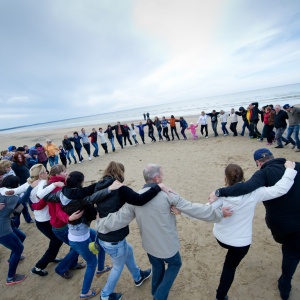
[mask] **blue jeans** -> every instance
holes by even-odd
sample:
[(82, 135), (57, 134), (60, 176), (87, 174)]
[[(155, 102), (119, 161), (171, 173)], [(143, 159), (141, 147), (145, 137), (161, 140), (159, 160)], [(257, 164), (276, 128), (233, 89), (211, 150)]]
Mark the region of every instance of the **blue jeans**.
[[(152, 266), (152, 293), (154, 300), (167, 300), (169, 292), (178, 274), (182, 264), (181, 259), (180, 253), (178, 252), (172, 257), (164, 259), (155, 257), (149, 254), (147, 254), (150, 262)], [(165, 269), (165, 263), (169, 264), (168, 265), (167, 269)]]
[(20, 260), (20, 258), (24, 248), (24, 246), (16, 231), (15, 230), (19, 231), (16, 227), (13, 232), (7, 235), (0, 237), (0, 244), (1, 244), (5, 247), (11, 250), (11, 251), (8, 274), (8, 278), (13, 278), (11, 277), (15, 276), (17, 267)]
[(286, 129), (286, 127), (282, 127), (280, 128), (276, 128), (275, 138), (278, 146), (283, 146), (282, 143), (282, 141), (286, 143), (289, 141), (281, 135), (283, 135), (283, 134)]
[(70, 154), (74, 160), (74, 162), (76, 162), (76, 158), (74, 154), (74, 148), (67, 150), (67, 158), (70, 164), (71, 163)]
[(214, 135), (217, 136), (218, 136), (217, 127), (218, 122), (212, 122), (211, 125), (212, 123), (212, 128), (214, 132)]
[(97, 142), (93, 142), (91, 143), (94, 148), (93, 156), (96, 157), (94, 156), (98, 156), (99, 146), (98, 148), (98, 143)]
[[(299, 129), (300, 125), (293, 125), (288, 127), (286, 139), (294, 145), (297, 145), (297, 148), (300, 149), (299, 131)], [(295, 142), (292, 137), (291, 137), (294, 132), (294, 136)]]
[(114, 137), (113, 137), (110, 139), (109, 140), (112, 146), (112, 150), (114, 151), (115, 149), (114, 141)]
[(249, 132), (250, 130), (249, 123), (246, 121), (245, 120), (242, 126), (242, 129), (241, 136), (244, 136), (245, 130), (247, 128)]
[(99, 242), (105, 251), (105, 252), (109, 254), (113, 263), (113, 266), (108, 277), (106, 284), (101, 292), (101, 297), (105, 298), (109, 296), (113, 292), (118, 281), (120, 277), (125, 264), (130, 272), (134, 280), (137, 281), (140, 279), (140, 268), (136, 264), (134, 259), (133, 250), (131, 244), (126, 241), (126, 239), (116, 243), (106, 242), (99, 239)]
[[(69, 252), (64, 258), (57, 266), (55, 269), (56, 273), (61, 274), (65, 273), (68, 269), (72, 268), (71, 269), (76, 267), (78, 263), (78, 253), (72, 249), (70, 246), (70, 250)], [(68, 227), (67, 225), (61, 228), (56, 228), (52, 227), (52, 230), (55, 236), (63, 242), (68, 245), (69, 245), (68, 234)]]
[(54, 155), (56, 156), (50, 156), (48, 157), (50, 166), (51, 168), (53, 165), (57, 165), (58, 163), (58, 155)]
[(223, 122), (221, 123), (222, 127), (223, 134), (228, 134), (229, 133), (226, 127), (227, 122)]

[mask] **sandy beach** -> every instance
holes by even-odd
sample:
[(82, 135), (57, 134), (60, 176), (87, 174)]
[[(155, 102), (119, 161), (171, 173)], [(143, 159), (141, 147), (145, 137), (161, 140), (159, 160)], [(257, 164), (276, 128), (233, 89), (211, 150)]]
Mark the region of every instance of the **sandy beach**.
[[(219, 137), (213, 137), (211, 127), (209, 123), (209, 139), (202, 138), (192, 141), (190, 131), (187, 131), (188, 140), (151, 143), (149, 138), (145, 136), (146, 144), (137, 146), (126, 146), (122, 151), (115, 139), (116, 152), (112, 153), (110, 145), (108, 141), (109, 154), (105, 155), (103, 149), (99, 148), (100, 156), (89, 161), (83, 148), (84, 162), (80, 165), (71, 164), (68, 168), (69, 172), (77, 170), (85, 174), (86, 184), (99, 180), (109, 161), (114, 160), (125, 164), (125, 184), (137, 191), (144, 185), (142, 173), (143, 167), (150, 162), (160, 164), (164, 172), (164, 183), (174, 189), (183, 197), (193, 202), (206, 203), (209, 193), (224, 184), (224, 169), (228, 163), (237, 163), (244, 169), (246, 180), (257, 170), (252, 154), (257, 148), (268, 147), (276, 157), (284, 157), (289, 160), (300, 161), (300, 154), (291, 149), (290, 145), (282, 149), (274, 149), (274, 145), (266, 147), (266, 141), (262, 142), (244, 137), (222, 136), (220, 124), (218, 126)], [(182, 268), (171, 290), (169, 300), (191, 299), (200, 300), (215, 299), (215, 294), (226, 251), (218, 245), (212, 233), (213, 224), (192, 220), (179, 215), (177, 224), (181, 243)], [(48, 276), (42, 277), (30, 274), (30, 270), (46, 249), (48, 241), (38, 230), (34, 224), (26, 224), (21, 216), (20, 229), (26, 233), (24, 254), (27, 258), (20, 263), (17, 271), (21, 274), (28, 274), (28, 278), (19, 285), (5, 287), (5, 281), (9, 251), (0, 245), (0, 285), (1, 299), (9, 300), (13, 299), (22, 300), (79, 299), (84, 270), (73, 271), (74, 277), (70, 280), (63, 279), (54, 272), (55, 264), (47, 266)], [(248, 254), (237, 269), (235, 280), (229, 292), (230, 300), (270, 299), (275, 300), (280, 299), (277, 287), (277, 280), (281, 271), (281, 247), (273, 239), (264, 221), (265, 210), (263, 204), (258, 204), (253, 225), (253, 242)], [(80, 128), (68, 128), (49, 131), (39, 131), (11, 134), (1, 134), (1, 150), (10, 145), (21, 146), (25, 144), (31, 146), (38, 142), (45, 144), (46, 137), (52, 139), (53, 143), (59, 146), (65, 134), (71, 135), (74, 130), (80, 131)], [(151, 300), (151, 280), (146, 281), (140, 288), (135, 287), (129, 271), (125, 268), (115, 290), (123, 293), (126, 300)], [(127, 239), (133, 245), (136, 261), (142, 269), (151, 267), (142, 245), (137, 225), (134, 220), (130, 226), (130, 233)], [(299, 266), (292, 281), (293, 286), (290, 300), (300, 299), (300, 271)], [(107, 278), (106, 274), (99, 279), (95, 278), (92, 287), (103, 287)], [(68, 252), (68, 247), (64, 244), (59, 255), (61, 257)], [(84, 127), (88, 133), (93, 127), (100, 127), (106, 128), (105, 124)], [(198, 116), (189, 116), (186, 121), (197, 123)], [(239, 117), (238, 132), (241, 131), (242, 121)], [(108, 255), (105, 263), (111, 263)], [(262, 128), (261, 121), (258, 129)]]

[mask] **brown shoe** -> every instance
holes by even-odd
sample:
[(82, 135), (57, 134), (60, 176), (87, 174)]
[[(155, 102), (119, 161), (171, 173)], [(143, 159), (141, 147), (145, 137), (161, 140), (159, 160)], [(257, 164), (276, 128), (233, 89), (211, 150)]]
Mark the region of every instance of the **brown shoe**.
[(56, 273), (59, 275), (63, 278), (66, 279), (70, 279), (74, 276), (73, 275), (70, 271), (66, 271), (65, 273), (61, 274)]

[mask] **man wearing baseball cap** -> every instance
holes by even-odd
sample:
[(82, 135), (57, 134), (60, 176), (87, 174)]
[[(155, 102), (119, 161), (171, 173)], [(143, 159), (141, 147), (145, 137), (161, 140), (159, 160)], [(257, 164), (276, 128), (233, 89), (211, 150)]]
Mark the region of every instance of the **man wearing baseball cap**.
[[(300, 108), (291, 106), (288, 104), (284, 104), (283, 109), (287, 112), (289, 119), (289, 126), (287, 131), (287, 135), (286, 139), (293, 144), (294, 149), (296, 145), (297, 146), (295, 150), (296, 152), (300, 152), (300, 142), (299, 138), (300, 120)], [(291, 137), (294, 132), (294, 136), (295, 140)]]
[[(295, 168), (298, 172), (296, 176), (292, 187), (287, 194), (271, 201), (267, 201), (263, 202), (266, 210), (266, 223), (272, 234), (275, 241), (282, 244), (282, 273), (278, 280), (278, 286), (282, 300), (288, 300), (291, 287), (291, 281), (300, 260), (300, 164), (298, 161)], [(269, 149), (262, 148), (254, 151), (254, 160), (259, 169), (248, 181), (224, 188), (220, 188), (210, 195), (210, 202), (214, 201), (218, 197), (238, 196), (250, 193), (262, 186), (273, 186), (283, 175), (285, 171), (284, 165), (286, 160), (282, 158), (275, 159)]]

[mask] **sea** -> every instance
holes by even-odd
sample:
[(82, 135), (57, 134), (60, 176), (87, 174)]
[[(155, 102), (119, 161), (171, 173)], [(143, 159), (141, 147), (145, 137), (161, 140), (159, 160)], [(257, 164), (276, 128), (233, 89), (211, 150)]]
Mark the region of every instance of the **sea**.
[(122, 122), (131, 121), (143, 121), (143, 114), (148, 112), (153, 120), (156, 115), (160, 118), (163, 116), (169, 117), (173, 115), (176, 117), (195, 116), (195, 122), (202, 111), (210, 112), (214, 109), (218, 111), (222, 109), (228, 111), (232, 108), (238, 109), (242, 106), (246, 108), (251, 102), (258, 102), (260, 107), (270, 104), (279, 105), (289, 104), (291, 105), (300, 104), (300, 83), (248, 91), (230, 94), (220, 95), (212, 97), (204, 97), (196, 99), (168, 103), (113, 112), (82, 117), (48, 122), (4, 129), (0, 130), (1, 134), (7, 134), (38, 130), (48, 130), (60, 128), (79, 128), (90, 125), (98, 127), (102, 124), (113, 124), (118, 121)]

